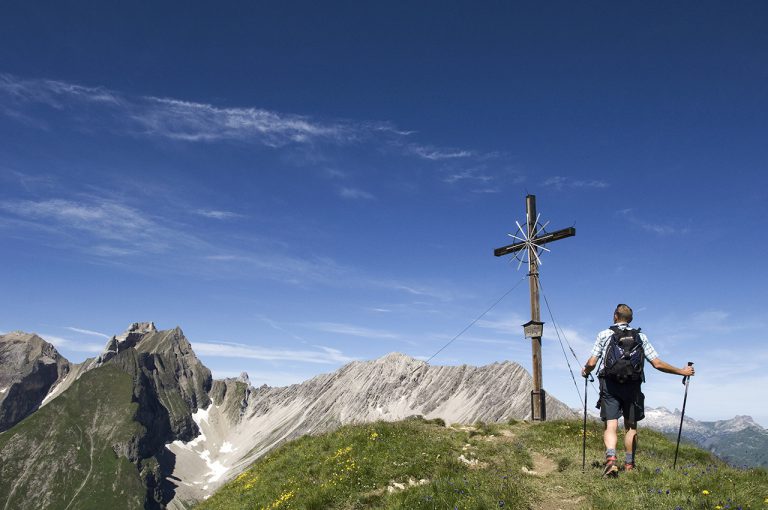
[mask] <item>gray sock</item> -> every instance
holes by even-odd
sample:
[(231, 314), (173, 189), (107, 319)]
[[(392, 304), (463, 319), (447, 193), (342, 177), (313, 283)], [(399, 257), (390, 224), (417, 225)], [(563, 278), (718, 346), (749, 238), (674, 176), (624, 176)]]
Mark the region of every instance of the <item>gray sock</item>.
[(632, 453), (625, 453), (625, 463), (628, 464), (633, 464), (634, 457)]
[(608, 448), (610, 449), (606, 449), (606, 458), (609, 457), (616, 457), (616, 450), (612, 448)]

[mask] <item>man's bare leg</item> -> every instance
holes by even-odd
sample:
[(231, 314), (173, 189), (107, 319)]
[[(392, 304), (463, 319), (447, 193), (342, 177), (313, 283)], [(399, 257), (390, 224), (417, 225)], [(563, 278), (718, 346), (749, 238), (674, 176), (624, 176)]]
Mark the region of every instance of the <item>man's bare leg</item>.
[[(626, 463), (631, 465), (630, 469), (634, 468), (634, 458), (637, 440), (637, 423), (628, 423), (625, 419), (625, 436), (624, 440), (625, 452), (632, 455), (631, 462)], [(629, 456), (627, 456), (627, 460), (630, 460)]]
[(604, 437), (604, 441), (606, 449), (611, 449), (615, 450), (617, 445), (618, 425), (618, 419), (614, 419), (612, 420), (607, 420), (605, 423)]
[(618, 427), (618, 419), (605, 420), (604, 442), (606, 447), (606, 461), (603, 476), (608, 476), (615, 477), (618, 473), (618, 467), (616, 464), (616, 459), (615, 452), (617, 443)]

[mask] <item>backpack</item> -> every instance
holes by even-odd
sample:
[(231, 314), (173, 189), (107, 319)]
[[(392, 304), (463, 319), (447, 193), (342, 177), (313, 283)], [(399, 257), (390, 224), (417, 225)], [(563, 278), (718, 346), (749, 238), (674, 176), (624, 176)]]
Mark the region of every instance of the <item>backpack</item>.
[(613, 334), (609, 341), (605, 354), (603, 376), (620, 383), (644, 381), (643, 367), (645, 358), (642, 341), (639, 334), (641, 329), (622, 329), (617, 326), (611, 326)]

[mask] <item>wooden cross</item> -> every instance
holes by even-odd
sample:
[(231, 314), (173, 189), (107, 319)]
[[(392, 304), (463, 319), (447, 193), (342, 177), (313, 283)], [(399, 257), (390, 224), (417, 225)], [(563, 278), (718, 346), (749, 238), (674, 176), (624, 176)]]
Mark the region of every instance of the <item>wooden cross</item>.
[(542, 245), (575, 235), (575, 228), (571, 227), (549, 233), (541, 234), (546, 225), (539, 226), (534, 195), (526, 195), (527, 232), (523, 232), (523, 228), (517, 223), (521, 237), (509, 234), (518, 241), (512, 244), (495, 249), (493, 254), (497, 257), (515, 253), (523, 250), (527, 250), (531, 311), (531, 321), (523, 325), (526, 337), (531, 337), (532, 344), (533, 388), (531, 395), (531, 410), (532, 420), (546, 421), (546, 408), (545, 393), (542, 386), (541, 338), (543, 330), (543, 324), (540, 320), (539, 285), (539, 261), (538, 250), (550, 251)]

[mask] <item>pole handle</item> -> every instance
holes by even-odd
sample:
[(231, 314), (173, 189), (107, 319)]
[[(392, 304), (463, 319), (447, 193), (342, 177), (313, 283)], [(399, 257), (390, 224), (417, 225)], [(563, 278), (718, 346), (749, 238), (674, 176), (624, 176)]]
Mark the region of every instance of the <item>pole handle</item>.
[[(689, 377), (690, 376), (684, 376), (682, 382), (685, 385)], [(694, 364), (695, 363), (690, 361), (686, 363), (689, 366), (693, 366)]]

